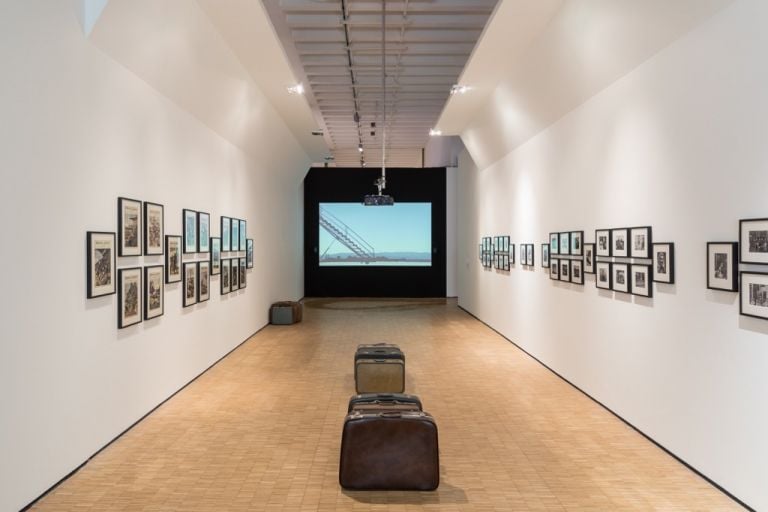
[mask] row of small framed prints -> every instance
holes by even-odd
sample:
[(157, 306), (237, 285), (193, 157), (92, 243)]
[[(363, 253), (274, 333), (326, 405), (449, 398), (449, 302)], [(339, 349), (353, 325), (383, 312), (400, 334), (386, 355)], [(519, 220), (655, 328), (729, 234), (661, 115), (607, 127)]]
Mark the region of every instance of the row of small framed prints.
[[(609, 257), (651, 259), (652, 231), (650, 225), (642, 227), (605, 229), (599, 229), (595, 231), (596, 248), (596, 256)], [(583, 247), (587, 244), (583, 243), (583, 231), (571, 231), (569, 232), (558, 232), (550, 233), (549, 251), (552, 256), (561, 255), (568, 255), (579, 256), (583, 255)]]

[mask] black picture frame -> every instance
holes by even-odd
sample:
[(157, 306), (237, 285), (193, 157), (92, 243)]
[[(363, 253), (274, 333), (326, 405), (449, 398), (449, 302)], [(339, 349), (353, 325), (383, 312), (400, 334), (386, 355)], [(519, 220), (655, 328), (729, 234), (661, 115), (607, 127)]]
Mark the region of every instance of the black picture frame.
[(534, 244), (527, 244), (527, 250), (526, 248), (527, 255), (526, 260), (528, 265), (531, 266), (535, 266), (534, 257), (535, 257), (534, 252)]
[(122, 257), (142, 255), (143, 222), (142, 217), (142, 201), (123, 197), (118, 197), (118, 256)]
[(521, 244), (519, 245), (520, 251), (520, 264), (524, 266), (527, 266), (527, 262), (526, 255), (527, 255), (526, 244)]
[(164, 205), (146, 201), (143, 204), (143, 226), (144, 224), (143, 235), (144, 255), (162, 255), (164, 252)]
[(239, 252), (239, 219), (231, 218), (231, 252)]
[(165, 282), (168, 284), (182, 281), (182, 244), (183, 246), (182, 236), (174, 235), (165, 235)]
[(197, 292), (197, 302), (200, 303), (210, 300), (211, 264), (209, 260), (197, 261), (197, 275), (198, 279)]
[(559, 233), (554, 232), (549, 234), (550, 257), (561, 254), (559, 252)]
[(630, 241), (629, 234), (630, 236), (629, 228), (617, 228), (611, 230), (611, 256), (619, 258), (628, 258), (630, 253), (629, 248)]
[(559, 263), (560, 262), (559, 258), (550, 258), (550, 269), (549, 276), (551, 280), (556, 280), (556, 281), (560, 280)]
[(221, 216), (220, 219), (220, 235), (222, 247), (221, 248), (222, 252), (230, 252), (231, 244), (231, 236), (230, 232), (231, 226), (231, 220), (229, 217)]
[(230, 274), (231, 266), (230, 259), (222, 259), (221, 264), (220, 287), (220, 291), (221, 295), (225, 295), (231, 292), (231, 279)]
[(629, 228), (630, 257), (640, 259), (651, 259), (652, 241), (652, 226), (642, 226)]
[(612, 253), (612, 239), (611, 235), (612, 233), (610, 229), (597, 229), (595, 232), (595, 256), (602, 257), (611, 257)]
[(671, 284), (675, 284), (675, 250), (674, 243), (670, 242), (661, 242), (659, 243), (653, 243), (652, 252), (653, 278), (654, 282), (660, 283)]
[(198, 246), (197, 240), (198, 234), (197, 219), (198, 219), (196, 210), (187, 209), (183, 209), (182, 215), (183, 247), (183, 253), (186, 254), (196, 253)]
[(211, 237), (210, 241), (210, 245), (211, 251), (210, 250), (211, 275), (219, 275), (221, 266), (221, 239), (217, 237)]
[(239, 290), (239, 263), (238, 258), (231, 258), (230, 276), (231, 288), (231, 292), (235, 292), (235, 291)]
[[(653, 297), (653, 269), (651, 265), (634, 263), (630, 265), (630, 290), (631, 294), (644, 297), (651, 298)], [(644, 277), (642, 282), (640, 278), (641, 274)], [(640, 286), (643, 281), (645, 286)]]
[(254, 250), (253, 239), (246, 239), (246, 252), (247, 264), (247, 268), (253, 268), (254, 264)]
[(739, 242), (707, 242), (707, 289), (722, 291), (735, 292), (739, 292), (738, 264)]
[(198, 253), (210, 253), (210, 213), (198, 211), (197, 214), (197, 221), (198, 233), (197, 240), (198, 244), (197, 249)]
[(611, 278), (612, 282), (612, 290), (617, 292), (630, 294), (631, 288), (630, 278), (631, 280), (629, 263), (619, 262), (613, 262), (611, 266), (612, 276)]
[(198, 291), (197, 262), (193, 261), (183, 263), (183, 286), (182, 295), (183, 307), (190, 307), (197, 303)]
[(247, 274), (246, 257), (239, 257), (239, 289), (245, 289), (247, 284)]
[(739, 220), (739, 246), (740, 248), (739, 261), (744, 264), (768, 265), (768, 218), (752, 218)]
[(143, 319), (143, 309), (142, 272), (141, 267), (131, 267), (118, 269), (118, 304), (117, 315), (118, 329), (123, 329), (141, 323)]
[(151, 265), (144, 267), (144, 299), (143, 303), (144, 307), (144, 320), (150, 320), (164, 315), (164, 294), (165, 274), (164, 265)]
[(246, 232), (246, 220), (240, 218), (239, 223), (240, 223), (239, 230), (239, 251), (246, 251), (246, 239), (247, 241)]
[(573, 231), (569, 233), (570, 245), (570, 250), (569, 254), (573, 256), (583, 256), (584, 235), (584, 231)]
[(560, 275), (560, 281), (570, 282), (571, 278), (571, 259), (560, 259), (560, 267), (559, 271)]
[(768, 319), (768, 272), (742, 271), (740, 274), (740, 305), (739, 310), (741, 315), (761, 319)]
[[(570, 232), (560, 232), (559, 235), (559, 255), (570, 255)], [(561, 273), (562, 275), (562, 270)]]
[(541, 256), (542, 268), (550, 268), (550, 254), (549, 252), (550, 248), (550, 244), (541, 244)]
[(579, 258), (577, 259), (572, 259), (570, 266), (570, 282), (575, 284), (582, 285), (584, 284), (584, 266), (583, 259)]
[(116, 238), (116, 232), (88, 231), (86, 235), (86, 295), (88, 299), (108, 296), (117, 293)]
[(596, 276), (595, 280), (596, 288), (606, 290), (612, 290), (612, 280), (613, 274), (612, 263), (607, 261), (597, 261), (595, 265), (595, 274)]
[(585, 274), (595, 274), (596, 252), (596, 243), (583, 243), (584, 262), (584, 266), (583, 270)]

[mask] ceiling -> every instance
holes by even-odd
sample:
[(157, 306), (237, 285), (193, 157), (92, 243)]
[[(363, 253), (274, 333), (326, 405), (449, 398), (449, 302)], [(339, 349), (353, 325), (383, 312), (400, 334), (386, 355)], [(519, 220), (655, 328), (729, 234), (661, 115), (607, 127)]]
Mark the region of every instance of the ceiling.
[[(261, 0), (296, 77), (304, 85), (306, 98), (337, 166), (358, 166), (363, 162), (372, 166), (381, 166), (382, 142), (386, 130), (386, 164), (391, 167), (421, 167), (424, 149), (450, 94), (497, 4), (496, 0), (335, 0)], [(382, 84), (382, 55), (386, 62), (386, 85)], [(382, 47), (383, 17), (386, 23), (384, 52)]]

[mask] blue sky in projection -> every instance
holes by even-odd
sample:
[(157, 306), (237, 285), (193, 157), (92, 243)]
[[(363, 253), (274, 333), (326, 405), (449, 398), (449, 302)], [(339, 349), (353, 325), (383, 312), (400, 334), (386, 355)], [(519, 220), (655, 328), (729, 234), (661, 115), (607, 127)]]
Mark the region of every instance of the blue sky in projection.
[[(374, 248), (377, 255), (400, 254), (407, 253), (411, 255), (418, 253), (427, 258), (431, 256), (431, 203), (397, 203), (393, 206), (365, 206), (359, 203), (321, 203), (321, 212), (330, 213), (334, 218), (353, 231)], [(351, 251), (343, 243), (336, 239), (323, 227), (319, 227), (320, 254), (328, 257), (332, 255), (348, 255)]]

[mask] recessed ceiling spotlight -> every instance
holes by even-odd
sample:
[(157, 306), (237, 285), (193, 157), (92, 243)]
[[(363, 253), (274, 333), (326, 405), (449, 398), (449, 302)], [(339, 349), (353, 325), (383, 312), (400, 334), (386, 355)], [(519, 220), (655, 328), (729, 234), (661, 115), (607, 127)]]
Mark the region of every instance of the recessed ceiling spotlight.
[(438, 129), (430, 129), (429, 134), (431, 136), (440, 136), (442, 135), (442, 131)]
[(296, 95), (303, 95), (305, 90), (302, 83), (298, 83), (298, 84), (291, 86), (287, 87), (287, 90), (289, 94)]
[(362, 153), (363, 151), (363, 147), (361, 143), (358, 147), (358, 151)]
[(453, 95), (460, 94), (464, 94), (470, 90), (471, 90), (471, 87), (464, 85), (455, 84), (451, 87), (450, 94)]

